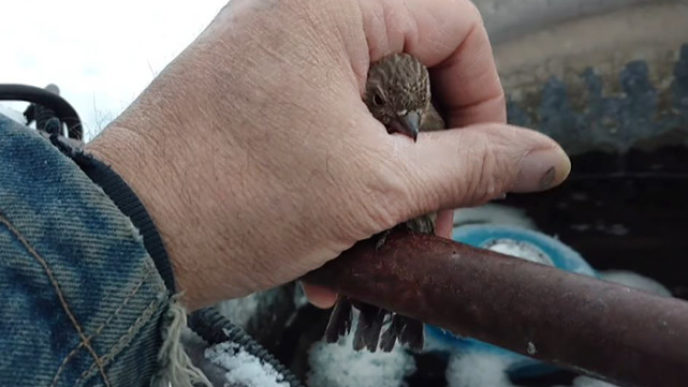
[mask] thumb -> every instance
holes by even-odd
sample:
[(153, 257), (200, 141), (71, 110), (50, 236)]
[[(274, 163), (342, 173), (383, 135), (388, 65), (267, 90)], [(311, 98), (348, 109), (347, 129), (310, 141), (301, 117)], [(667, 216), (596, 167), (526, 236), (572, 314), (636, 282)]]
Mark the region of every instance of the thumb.
[(395, 144), (395, 148), (409, 147), (402, 152), (397, 152), (401, 167), (396, 170), (410, 178), (410, 198), (416, 203), (399, 203), (411, 212), (403, 215), (407, 218), (442, 208), (452, 208), (474, 206), (502, 196), (508, 192), (529, 192), (546, 190), (559, 184), (568, 176), (571, 167), (569, 158), (557, 143), (547, 136), (532, 130), (501, 124), (478, 124), (459, 129), (422, 133), (415, 145), (398, 135), (394, 140), (404, 144)]

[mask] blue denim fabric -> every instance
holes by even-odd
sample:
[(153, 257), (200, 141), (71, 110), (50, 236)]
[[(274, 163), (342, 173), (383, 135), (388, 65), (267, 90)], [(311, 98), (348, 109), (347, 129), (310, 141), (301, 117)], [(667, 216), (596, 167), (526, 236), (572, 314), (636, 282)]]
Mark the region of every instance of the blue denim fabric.
[(170, 295), (144, 246), (140, 235), (128, 218), (121, 213), (107, 196), (71, 160), (60, 153), (46, 140), (35, 132), (0, 115), (0, 386), (93, 386), (97, 385), (126, 386), (148, 385), (150, 377), (156, 372), (156, 356), (162, 342), (160, 331)]

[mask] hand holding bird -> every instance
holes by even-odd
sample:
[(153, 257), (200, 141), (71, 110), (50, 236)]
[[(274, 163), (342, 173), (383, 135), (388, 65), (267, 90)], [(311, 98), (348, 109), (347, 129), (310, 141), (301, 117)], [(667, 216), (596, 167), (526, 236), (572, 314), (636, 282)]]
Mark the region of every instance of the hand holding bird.
[[(479, 13), (469, 0), (449, 1), (405, 0), (362, 0), (276, 1), (232, 0), (211, 23), (98, 138), (87, 144), (87, 150), (108, 164), (134, 189), (155, 222), (174, 268), (175, 279), (190, 310), (294, 280), (334, 258), (357, 242), (407, 220), (436, 210), (481, 204), (508, 191), (542, 190), (562, 182), (568, 171), (568, 159), (555, 142), (536, 132), (506, 125), (503, 93)], [(402, 49), (433, 69), (434, 93), (442, 103), (451, 130), (420, 134), (417, 143), (387, 134), (362, 101), (370, 63)], [(388, 127), (412, 134), (430, 120), (421, 110), (402, 108), (392, 112), (398, 116)], [(305, 285), (309, 299), (329, 307), (337, 296)], [(451, 219), (439, 220), (437, 230), (448, 233)]]

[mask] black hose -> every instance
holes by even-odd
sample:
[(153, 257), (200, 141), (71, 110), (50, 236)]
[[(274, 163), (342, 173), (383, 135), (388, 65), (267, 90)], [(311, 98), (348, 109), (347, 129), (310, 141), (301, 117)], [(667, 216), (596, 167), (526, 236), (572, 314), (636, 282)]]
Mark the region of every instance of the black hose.
[(44, 89), (32, 86), (17, 84), (0, 84), (0, 100), (26, 101), (46, 107), (54, 111), (57, 116), (67, 127), (69, 137), (78, 140), (83, 140), (83, 128), (79, 117), (76, 111), (68, 102), (58, 95)]
[(232, 323), (214, 308), (210, 307), (196, 311), (189, 316), (188, 323), (189, 327), (206, 341), (210, 344), (216, 344), (228, 341), (238, 344), (243, 349), (263, 362), (269, 364), (279, 373), (283, 376), (285, 381), (292, 387), (303, 387), (302, 382), (286, 367), (261, 345), (257, 342), (241, 328)]

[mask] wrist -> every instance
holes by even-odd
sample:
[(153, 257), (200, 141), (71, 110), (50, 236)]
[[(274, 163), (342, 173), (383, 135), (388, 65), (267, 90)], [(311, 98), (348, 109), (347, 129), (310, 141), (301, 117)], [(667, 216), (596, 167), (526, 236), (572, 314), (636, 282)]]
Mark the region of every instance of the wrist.
[(153, 221), (165, 246), (178, 288), (183, 294), (183, 301), (187, 308), (193, 310), (213, 302), (222, 295), (232, 295), (240, 291), (240, 284), (225, 274), (223, 267), (229, 265), (225, 260), (217, 259), (217, 248), (228, 250), (227, 245), (218, 247), (223, 244), (216, 230), (212, 230), (211, 223), (204, 216), (205, 211), (198, 203), (205, 198), (199, 197), (197, 189), (203, 186), (203, 182), (192, 178), (199, 176), (190, 165), (193, 160), (181, 160), (173, 155), (185, 152), (182, 143), (176, 143), (174, 138), (149, 138), (116, 123), (86, 146), (86, 151), (112, 168), (128, 185), (140, 200)]

